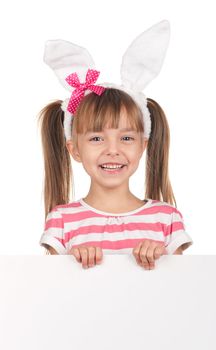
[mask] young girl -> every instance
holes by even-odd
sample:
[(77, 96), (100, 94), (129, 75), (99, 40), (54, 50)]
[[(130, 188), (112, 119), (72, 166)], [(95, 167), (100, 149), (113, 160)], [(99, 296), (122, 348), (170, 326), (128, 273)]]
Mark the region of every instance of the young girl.
[[(157, 102), (144, 96), (139, 90), (158, 74), (168, 45), (169, 25), (167, 21), (162, 21), (145, 32), (134, 41), (124, 55), (121, 70), (122, 86), (107, 83), (95, 85), (99, 72), (88, 68), (93, 66), (92, 59), (86, 50), (71, 43), (59, 40), (47, 42), (44, 60), (55, 72), (65, 87), (65, 81), (74, 88), (70, 99), (63, 101), (58, 100), (45, 106), (40, 113), (40, 117), (45, 167), (45, 179), (44, 190), (46, 223), (40, 244), (48, 249), (51, 254), (72, 254), (86, 269), (102, 262), (104, 253), (132, 253), (137, 264), (147, 269), (154, 269), (155, 260), (164, 254), (181, 254), (192, 242), (190, 236), (186, 233), (182, 215), (178, 209), (168, 175), (169, 138), (169, 127), (164, 112)], [(90, 188), (85, 198), (70, 201), (71, 183), (73, 183), (70, 155), (78, 162), (82, 163), (91, 180)], [(145, 192), (146, 199), (140, 199), (131, 192), (129, 186), (129, 179), (136, 170), (144, 151), (146, 151)], [(148, 50), (144, 49), (148, 43)]]

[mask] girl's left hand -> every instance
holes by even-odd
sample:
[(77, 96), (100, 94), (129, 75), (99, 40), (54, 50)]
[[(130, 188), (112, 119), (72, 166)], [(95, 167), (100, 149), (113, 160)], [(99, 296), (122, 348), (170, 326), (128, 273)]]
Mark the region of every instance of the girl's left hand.
[(155, 260), (160, 258), (161, 255), (163, 255), (167, 254), (165, 247), (163, 242), (157, 242), (150, 240), (146, 239), (138, 244), (138, 246), (133, 249), (133, 254), (136, 260), (137, 264), (145, 268), (146, 269), (154, 269), (155, 265)]

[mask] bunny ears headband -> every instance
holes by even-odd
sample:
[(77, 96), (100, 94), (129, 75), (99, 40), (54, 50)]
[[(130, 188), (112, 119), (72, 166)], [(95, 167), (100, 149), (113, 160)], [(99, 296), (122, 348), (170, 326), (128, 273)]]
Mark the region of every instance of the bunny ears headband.
[(117, 85), (112, 83), (105, 83), (98, 85), (94, 85), (100, 73), (95, 68), (94, 62), (88, 51), (84, 48), (64, 40), (50, 40), (46, 41), (44, 55), (44, 60), (54, 71), (63, 87), (72, 92), (71, 97), (66, 99), (62, 104), (61, 108), (65, 112), (64, 121), (64, 129), (66, 140), (71, 140), (71, 124), (72, 118), (80, 102), (85, 95), (91, 92), (101, 95), (106, 87), (112, 87), (124, 91), (130, 95), (138, 105), (142, 112), (144, 123), (144, 137), (148, 140), (151, 130), (151, 121), (146, 98), (142, 91), (158, 74), (161, 69), (169, 42), (170, 32), (169, 21), (163, 20), (150, 28), (138, 36), (130, 45), (123, 56), (120, 72), (121, 74), (121, 85)]

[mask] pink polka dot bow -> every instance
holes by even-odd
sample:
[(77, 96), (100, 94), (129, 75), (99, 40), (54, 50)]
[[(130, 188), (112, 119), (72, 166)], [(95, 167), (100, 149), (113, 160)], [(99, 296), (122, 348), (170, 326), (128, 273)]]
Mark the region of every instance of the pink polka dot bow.
[(69, 85), (76, 88), (73, 92), (69, 101), (67, 109), (70, 113), (74, 114), (85, 94), (85, 90), (90, 90), (97, 94), (97, 95), (101, 95), (104, 92), (105, 88), (101, 86), (97, 85), (93, 85), (97, 80), (100, 73), (101, 72), (92, 69), (88, 69), (86, 76), (86, 80), (85, 83), (80, 83), (77, 73), (73, 73), (71, 74), (65, 79)]

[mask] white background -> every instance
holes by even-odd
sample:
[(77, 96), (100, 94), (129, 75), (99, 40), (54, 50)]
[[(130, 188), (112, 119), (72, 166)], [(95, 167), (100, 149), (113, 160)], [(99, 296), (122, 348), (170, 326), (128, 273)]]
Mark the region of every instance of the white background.
[(0, 327), (1, 331), (0, 348), (6, 350), (57, 350), (61, 349), (68, 350), (74, 349), (79, 350), (111, 350), (123, 349), (150, 350), (193, 350), (216, 350), (215, 328), (216, 318), (216, 305), (215, 301), (216, 287), (215, 275), (216, 261), (216, 256), (162, 256), (160, 261), (156, 261), (157, 269), (149, 271), (138, 266), (134, 263), (135, 259), (132, 255), (106, 255), (102, 264), (86, 270), (76, 263), (74, 256), (54, 256), (27, 255), (23, 256), (0, 256)]
[[(215, 254), (216, 249), (215, 226), (215, 160), (214, 151), (216, 147), (215, 128), (215, 84), (216, 72), (215, 35), (216, 29), (214, 1), (164, 1), (148, 0), (118, 1), (114, 0), (104, 1), (99, 0), (83, 1), (27, 1), (22, 0), (1, 3), (0, 14), (1, 56), (0, 73), (1, 81), (0, 172), (0, 192), (1, 218), (0, 235), (1, 239), (0, 254), (45, 254), (38, 242), (43, 231), (44, 219), (43, 194), (43, 162), (39, 131), (37, 123), (37, 114), (45, 105), (55, 99), (64, 99), (69, 96), (67, 91), (60, 85), (51, 69), (43, 61), (44, 42), (49, 39), (64, 39), (75, 43), (88, 49), (101, 73), (99, 82), (107, 81), (120, 83), (119, 69), (122, 56), (133, 39), (147, 28), (164, 19), (169, 20), (171, 25), (171, 37), (170, 44), (161, 73), (145, 90), (146, 96), (155, 99), (163, 108), (167, 116), (171, 132), (170, 165), (170, 176), (179, 209), (183, 215), (187, 231), (194, 240), (194, 244), (184, 254)], [(76, 199), (86, 195), (90, 181), (79, 164), (73, 164), (75, 173), (75, 193)], [(144, 158), (137, 172), (131, 180), (131, 189), (139, 198), (144, 198)]]

